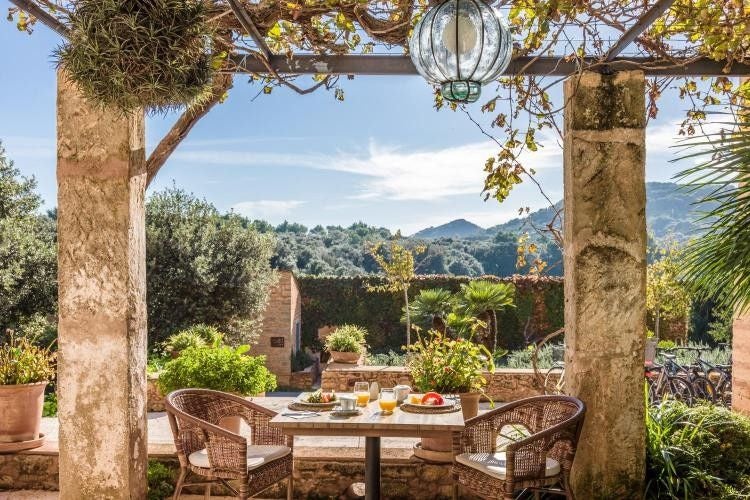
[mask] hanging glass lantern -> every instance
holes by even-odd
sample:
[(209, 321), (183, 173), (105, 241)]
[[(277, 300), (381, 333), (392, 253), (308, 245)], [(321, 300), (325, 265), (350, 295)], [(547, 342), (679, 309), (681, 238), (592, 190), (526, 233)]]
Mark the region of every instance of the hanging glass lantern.
[(455, 102), (475, 102), (480, 96), (482, 84), (495, 80), (510, 64), (512, 53), (512, 41), (510, 32), (500, 12), (488, 5), (482, 0), (443, 0), (428, 11), (416, 25), (409, 42), (410, 56), (419, 73), (429, 82), (440, 86), (443, 98)]

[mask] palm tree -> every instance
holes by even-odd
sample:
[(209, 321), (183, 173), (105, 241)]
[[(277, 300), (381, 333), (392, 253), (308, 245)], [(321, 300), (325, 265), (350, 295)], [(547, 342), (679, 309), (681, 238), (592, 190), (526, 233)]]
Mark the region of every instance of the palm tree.
[(699, 207), (703, 205), (702, 220), (706, 231), (701, 237), (691, 241), (685, 249), (683, 261), (683, 275), (694, 291), (705, 297), (716, 299), (719, 305), (738, 312), (745, 312), (750, 306), (750, 130), (746, 119), (750, 114), (750, 108), (742, 108), (739, 114), (721, 122), (733, 128), (729, 134), (725, 131), (706, 134), (700, 139), (691, 141), (689, 147), (701, 149), (682, 158), (701, 162), (679, 173), (677, 177), (686, 182), (686, 188), (694, 191), (702, 189), (708, 192), (698, 202)]
[(515, 287), (511, 284), (494, 282), (486, 280), (477, 280), (461, 285), (461, 290), (458, 296), (460, 308), (468, 314), (473, 315), (487, 323), (489, 328), (488, 332), (492, 340), (491, 345), (487, 345), (490, 339), (485, 339), (485, 345), (495, 353), (498, 346), (498, 328), (496, 311), (510, 307), (514, 307)]
[(446, 334), (446, 323), (445, 318), (452, 311), (454, 299), (452, 295), (448, 290), (437, 288), (421, 290), (418, 296), (414, 298), (411, 304), (411, 316), (422, 321), (431, 321), (433, 330), (434, 329)]

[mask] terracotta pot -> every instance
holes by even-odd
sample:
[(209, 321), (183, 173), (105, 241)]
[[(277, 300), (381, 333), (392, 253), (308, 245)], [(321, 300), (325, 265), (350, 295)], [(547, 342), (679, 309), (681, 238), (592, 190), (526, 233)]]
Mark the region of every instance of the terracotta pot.
[(482, 394), (478, 392), (472, 392), (468, 393), (459, 393), (464, 421), (474, 417), (478, 416), (479, 400)]
[(17, 385), (0, 385), (0, 443), (5, 443), (35, 440), (39, 438), (44, 399), (44, 392), (47, 382)]
[(437, 438), (422, 438), (421, 442), (414, 445), (414, 455), (422, 459), (430, 462), (445, 463), (453, 462), (452, 438), (449, 434), (449, 436)]
[(337, 363), (354, 364), (358, 364), (361, 357), (361, 353), (351, 352), (330, 351), (331, 361)]

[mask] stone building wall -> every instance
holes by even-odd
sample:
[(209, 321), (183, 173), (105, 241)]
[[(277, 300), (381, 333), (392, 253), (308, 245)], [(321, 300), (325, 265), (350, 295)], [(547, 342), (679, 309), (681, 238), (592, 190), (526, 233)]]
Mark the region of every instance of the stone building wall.
[(279, 385), (287, 386), (290, 382), (292, 368), (291, 363), (291, 357), (298, 347), (297, 331), (300, 327), (302, 310), (300, 294), (296, 279), (291, 272), (282, 271), (278, 273), (278, 281), (271, 291), (269, 300), (263, 315), (263, 329), (257, 344), (253, 349), (253, 353), (267, 355), (266, 365), (270, 371), (276, 375)]

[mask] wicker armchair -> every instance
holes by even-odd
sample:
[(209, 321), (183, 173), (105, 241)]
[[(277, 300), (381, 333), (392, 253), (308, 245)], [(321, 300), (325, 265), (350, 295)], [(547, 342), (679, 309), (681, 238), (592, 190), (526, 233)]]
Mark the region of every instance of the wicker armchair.
[[(211, 485), (217, 483), (223, 484), (242, 500), (259, 493), (279, 481), (288, 479), (287, 498), (291, 500), (293, 493), (293, 438), (283, 435), (279, 430), (268, 426), (275, 413), (240, 397), (217, 391), (201, 389), (184, 389), (170, 393), (166, 398), (166, 408), (180, 464), (180, 474), (173, 498), (178, 499), (185, 486), (204, 485), (206, 498), (210, 497)], [(217, 426), (222, 419), (237, 416), (244, 420), (251, 429), (250, 444), (246, 438)], [(187, 483), (188, 476), (197, 476), (197, 480)], [(240, 486), (231, 486), (230, 481), (238, 481)]]
[(574, 496), (569, 486), (569, 477), (585, 412), (585, 405), (578, 399), (565, 396), (538, 396), (517, 401), (466, 421), (466, 428), (461, 436), (459, 448), (452, 469), (455, 480), (454, 499), (460, 483), (484, 498), (511, 499), (518, 490), (526, 489), (559, 493), (572, 500)]

